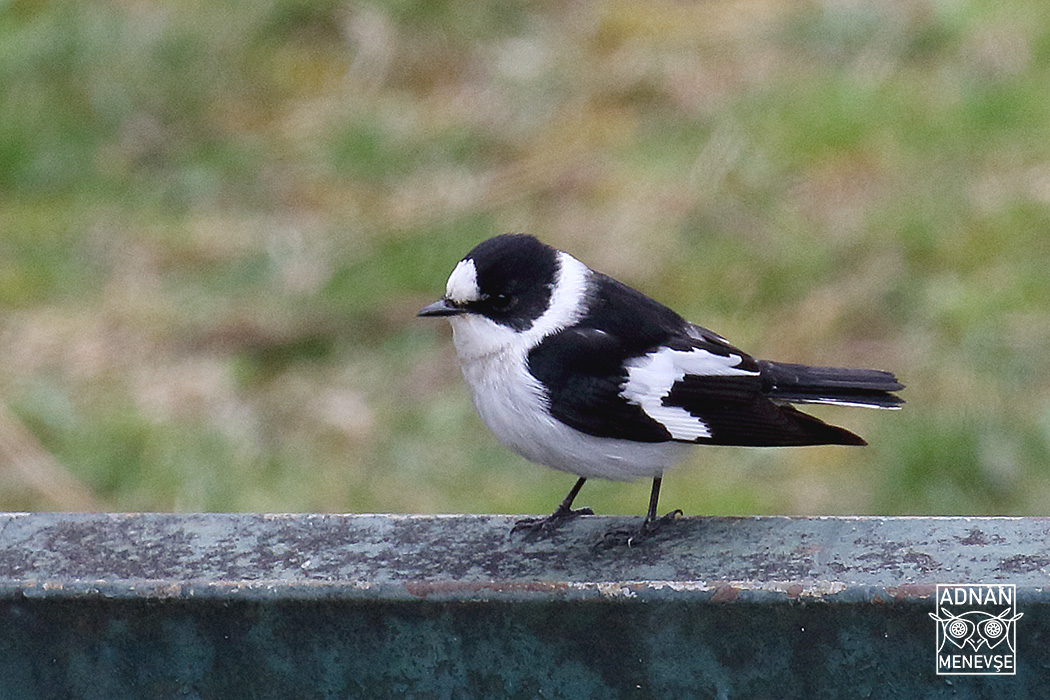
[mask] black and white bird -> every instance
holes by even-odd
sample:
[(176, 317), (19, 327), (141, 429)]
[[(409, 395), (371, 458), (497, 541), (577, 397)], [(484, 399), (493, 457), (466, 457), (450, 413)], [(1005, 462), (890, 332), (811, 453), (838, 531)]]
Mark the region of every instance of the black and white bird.
[(829, 404), (896, 409), (904, 402), (891, 393), (904, 388), (891, 373), (879, 370), (820, 367), (757, 360), (709, 330), (690, 323), (666, 306), (526, 234), (506, 234), (481, 242), (457, 264), (448, 279), (444, 298), (421, 309), (418, 316), (449, 318), (458, 361), (481, 418), (503, 445), (529, 460), (579, 476), (572, 489), (550, 517), (520, 521), (515, 528), (548, 533), (568, 519), (592, 512), (588, 509), (572, 510), (572, 503), (587, 479), (653, 479), (649, 508), (639, 534), (648, 534), (681, 511), (656, 517), (662, 475), (694, 444), (755, 446), (864, 445), (862, 437), (797, 410), (789, 404)]

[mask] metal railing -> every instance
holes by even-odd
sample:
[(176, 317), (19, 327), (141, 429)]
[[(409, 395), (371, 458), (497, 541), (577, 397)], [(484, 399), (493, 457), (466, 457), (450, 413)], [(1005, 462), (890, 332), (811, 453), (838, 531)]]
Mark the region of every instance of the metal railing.
[[(504, 516), (178, 514), (0, 514), (0, 698), (593, 698), (1050, 697), (1050, 520), (1030, 518), (759, 517), (682, 519), (637, 546), (603, 548), (603, 532), (638, 522), (630, 518), (586, 517), (567, 525), (551, 539), (528, 541), (508, 533), (515, 518)], [(1009, 599), (977, 600), (980, 591), (1011, 594)], [(971, 599), (938, 599), (961, 590)], [(974, 671), (985, 675), (937, 675)]]

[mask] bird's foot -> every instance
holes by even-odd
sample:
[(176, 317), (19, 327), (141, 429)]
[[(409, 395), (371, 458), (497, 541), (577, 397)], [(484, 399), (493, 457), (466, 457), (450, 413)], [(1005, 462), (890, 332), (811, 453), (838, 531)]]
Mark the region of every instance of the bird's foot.
[(677, 509), (657, 518), (644, 520), (639, 528), (635, 529), (623, 528), (609, 531), (595, 544), (595, 549), (609, 549), (622, 546), (632, 547), (638, 545), (657, 534), (664, 526), (675, 522), (677, 517), (683, 515), (683, 510)]
[(542, 518), (527, 518), (517, 521), (511, 530), (511, 534), (523, 532), (526, 539), (547, 537), (551, 535), (566, 522), (584, 515), (594, 515), (593, 510), (587, 506), (579, 509), (559, 508), (550, 515)]

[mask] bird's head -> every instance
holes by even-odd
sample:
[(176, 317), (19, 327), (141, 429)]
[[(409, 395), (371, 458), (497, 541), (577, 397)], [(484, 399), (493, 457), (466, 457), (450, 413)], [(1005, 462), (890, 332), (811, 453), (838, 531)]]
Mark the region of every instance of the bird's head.
[(485, 354), (509, 345), (520, 345), (526, 349), (547, 335), (571, 324), (581, 316), (586, 306), (588, 268), (571, 256), (544, 244), (532, 236), (521, 234), (505, 234), (481, 242), (457, 264), (448, 278), (445, 297), (419, 310), (418, 317), (448, 317), (452, 323), (459, 355)]

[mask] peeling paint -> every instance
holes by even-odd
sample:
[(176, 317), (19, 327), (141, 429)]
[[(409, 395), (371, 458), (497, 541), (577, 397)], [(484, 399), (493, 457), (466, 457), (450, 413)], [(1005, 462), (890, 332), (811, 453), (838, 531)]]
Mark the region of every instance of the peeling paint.
[(884, 590), (897, 601), (907, 600), (933, 598), (936, 592), (936, 583), (932, 584), (902, 584), (898, 586), (889, 586)]
[[(347, 696), (419, 697), (811, 697), (824, 688), (842, 688), (860, 697), (1038, 697), (1050, 684), (1050, 664), (1038, 640), (1050, 638), (1049, 519), (1039, 518), (852, 518), (812, 517), (682, 518), (638, 546), (595, 553), (593, 545), (606, 531), (625, 525), (625, 518), (580, 517), (548, 540), (526, 541), (508, 534), (514, 516), (126, 514), (0, 514), (0, 696), (6, 679), (44, 679), (57, 685), (53, 692), (8, 694), (21, 698), (85, 696), (67, 684), (105, 679), (113, 697), (141, 694), (142, 688), (197, 697), (230, 697), (231, 688), (247, 697)], [(1014, 583), (1024, 613), (1017, 677), (992, 684), (947, 684), (932, 674), (934, 627), (928, 615), (937, 583), (998, 582)]]
[(730, 602), (736, 599), (740, 593), (740, 589), (734, 586), (727, 585), (716, 588), (711, 598), (711, 602), (719, 603), (724, 602)]
[(608, 531), (624, 525), (624, 518), (589, 516), (565, 525), (552, 539), (529, 541), (508, 534), (516, 516), (265, 514), (40, 514), (0, 514), (0, 597), (113, 598), (235, 597), (239, 599), (328, 598), (411, 600), (593, 600), (804, 601), (886, 603), (924, 598), (939, 582), (1002, 581), (1018, 585), (1019, 595), (1044, 595), (1050, 561), (1044, 546), (1050, 538), (1050, 520), (1043, 518), (1004, 518), (754, 517), (680, 518), (658, 538), (633, 547), (595, 552), (593, 545)]
[(605, 597), (618, 598), (637, 598), (637, 591), (632, 590), (632, 584), (622, 584), (614, 582), (600, 582), (595, 584), (596, 588), (601, 595)]

